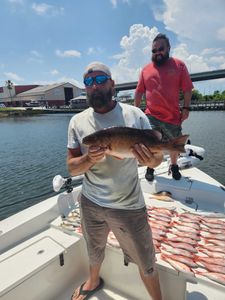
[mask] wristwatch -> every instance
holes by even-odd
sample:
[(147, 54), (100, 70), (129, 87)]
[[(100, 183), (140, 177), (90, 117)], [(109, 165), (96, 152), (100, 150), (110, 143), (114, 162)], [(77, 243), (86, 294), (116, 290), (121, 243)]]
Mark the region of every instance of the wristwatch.
[(185, 109), (189, 111), (190, 109), (190, 107), (187, 107), (186, 106), (182, 107), (182, 110)]

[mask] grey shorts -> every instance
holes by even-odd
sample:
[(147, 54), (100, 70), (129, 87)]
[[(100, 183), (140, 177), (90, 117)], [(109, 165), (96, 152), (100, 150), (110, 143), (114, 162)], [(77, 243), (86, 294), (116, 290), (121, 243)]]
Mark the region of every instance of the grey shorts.
[(176, 125), (164, 122), (161, 121), (152, 116), (148, 115), (147, 116), (152, 127), (152, 129), (159, 130), (157, 131), (161, 132), (163, 141), (166, 141), (172, 139), (181, 135), (182, 133), (182, 128), (180, 125)]
[(153, 276), (155, 269), (155, 253), (152, 239), (152, 235), (147, 216), (146, 208), (135, 210), (112, 209), (99, 206), (89, 200), (82, 194), (80, 201), (81, 218), (83, 233), (86, 241), (90, 264), (94, 265), (102, 263), (105, 254), (105, 250), (108, 234), (111, 229), (119, 243), (124, 254), (124, 261), (126, 266), (130, 262), (137, 264), (141, 271), (147, 276)]

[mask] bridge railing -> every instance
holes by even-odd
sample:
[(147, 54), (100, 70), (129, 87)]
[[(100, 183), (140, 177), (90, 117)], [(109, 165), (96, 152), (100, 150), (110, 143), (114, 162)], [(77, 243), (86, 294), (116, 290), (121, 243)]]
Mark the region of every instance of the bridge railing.
[[(216, 79), (225, 78), (225, 69), (220, 69), (222, 70), (218, 70), (203, 72), (190, 74), (191, 78), (193, 82), (209, 80)], [(115, 87), (116, 92), (135, 89), (137, 85), (137, 81), (133, 82), (130, 82), (126, 83), (116, 84)]]

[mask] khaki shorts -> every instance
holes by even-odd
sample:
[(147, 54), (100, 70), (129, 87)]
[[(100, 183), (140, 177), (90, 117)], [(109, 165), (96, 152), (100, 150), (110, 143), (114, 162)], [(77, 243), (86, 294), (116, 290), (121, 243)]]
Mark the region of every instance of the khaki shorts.
[(182, 127), (179, 125), (172, 124), (164, 122), (163, 122), (153, 117), (154, 116), (147, 115), (147, 116), (152, 127), (152, 129), (154, 129), (160, 132), (161, 132), (163, 141), (167, 141), (179, 136), (182, 134)]
[(130, 261), (138, 265), (138, 266), (146, 276), (153, 275), (155, 268), (155, 253), (152, 239), (152, 235), (148, 220), (146, 209), (145, 207), (141, 209), (135, 210), (112, 209), (99, 206), (89, 200), (82, 194), (80, 202), (81, 217), (83, 233), (87, 244), (88, 253), (91, 265), (101, 264), (104, 258), (106, 244), (109, 231), (112, 230), (119, 243), (124, 254), (124, 262), (126, 266)]

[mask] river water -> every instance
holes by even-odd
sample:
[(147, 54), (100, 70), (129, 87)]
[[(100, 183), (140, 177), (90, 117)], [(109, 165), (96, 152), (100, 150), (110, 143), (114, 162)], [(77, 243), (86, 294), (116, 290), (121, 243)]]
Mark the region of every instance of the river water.
[[(70, 114), (57, 114), (53, 115), (46, 115), (27, 117), (6, 118), (0, 119), (0, 220), (43, 200), (55, 194), (52, 188), (52, 180), (55, 175), (60, 174), (63, 176), (68, 176), (66, 165), (67, 128), (72, 115)], [(225, 185), (225, 111), (201, 111), (199, 112), (191, 112), (188, 120), (183, 123), (183, 133), (189, 133), (192, 144), (204, 147), (206, 151), (206, 158), (200, 163), (199, 168)]]

